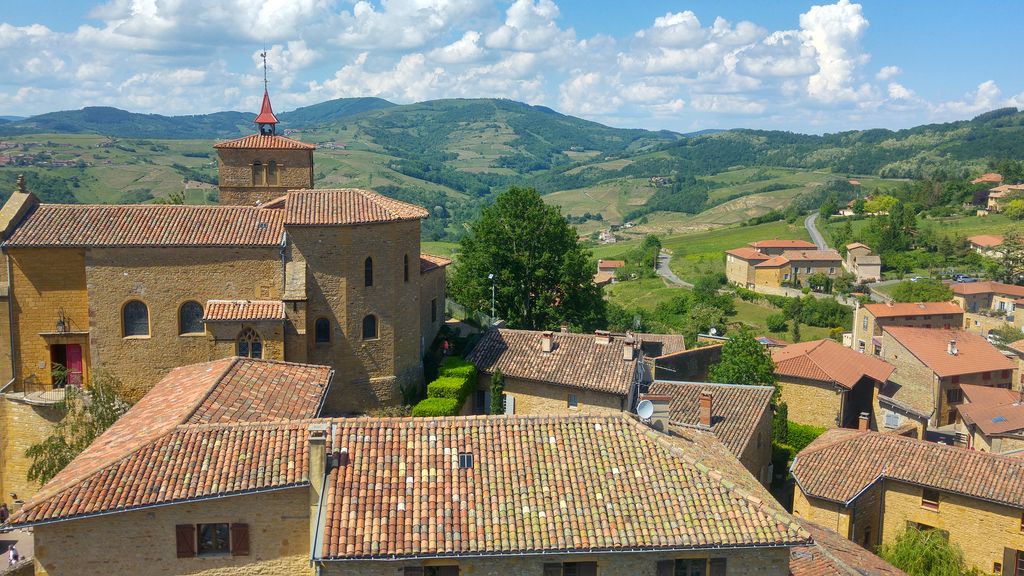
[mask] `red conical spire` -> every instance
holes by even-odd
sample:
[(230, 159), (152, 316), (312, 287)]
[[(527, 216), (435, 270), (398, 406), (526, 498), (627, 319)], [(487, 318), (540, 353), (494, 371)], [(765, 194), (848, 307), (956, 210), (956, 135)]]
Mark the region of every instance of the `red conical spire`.
[(259, 114), (253, 122), (257, 124), (270, 124), (272, 125), (278, 123), (278, 121), (272, 110), (271, 104), (267, 90), (265, 88), (261, 110)]

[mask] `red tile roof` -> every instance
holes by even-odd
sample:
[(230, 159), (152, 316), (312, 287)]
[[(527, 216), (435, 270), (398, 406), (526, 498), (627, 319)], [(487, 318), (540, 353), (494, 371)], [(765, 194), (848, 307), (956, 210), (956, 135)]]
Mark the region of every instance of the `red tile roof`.
[(985, 281), (981, 282), (959, 283), (951, 284), (953, 294), (962, 295), (989, 294), (1000, 294), (1009, 296), (1024, 297), (1024, 286), (1020, 286), (991, 281)]
[(979, 177), (972, 180), (971, 183), (974, 184), (994, 182), (997, 183), (1001, 182), (1003, 178), (1000, 174), (996, 173), (985, 173)]
[[(703, 450), (705, 444), (718, 444), (706, 434), (690, 430), (680, 439), (658, 433), (624, 415), (600, 417), (465, 417), (429, 419), (351, 419), (334, 421), (332, 449), (347, 449), (349, 463), (331, 471), (328, 481), (326, 517), (321, 558), (338, 560), (613, 551), (621, 550), (700, 549), (738, 546), (775, 547), (809, 543), (806, 533), (774, 502), (742, 488), (749, 474), (734, 480), (735, 458), (723, 450)], [(460, 470), (458, 453), (472, 453), (473, 467)]]
[(214, 149), (280, 149), (303, 150), (313, 150), (317, 147), (312, 144), (302, 142), (288, 137), (273, 135), (252, 134), (240, 138), (222, 142), (214, 145)]
[(625, 262), (622, 260), (598, 260), (598, 268), (620, 268), (625, 266)]
[(205, 306), (204, 322), (227, 321), (250, 321), (273, 320), (282, 321), (286, 319), (285, 309), (283, 301), (261, 300), (209, 300)]
[(273, 112), (271, 104), (267, 90), (265, 88), (260, 114), (255, 118), (254, 123), (259, 124), (275, 124), (279, 122)]
[[(1004, 355), (984, 338), (974, 333), (960, 330), (953, 330), (895, 326), (883, 327), (883, 336), (887, 335), (896, 340), (936, 374), (941, 377), (990, 371), (1011, 370), (1015, 367), (1015, 363)], [(948, 343), (952, 340), (956, 340), (957, 354), (948, 354)], [(883, 339), (883, 356), (885, 352), (885, 343)]]
[(541, 349), (541, 332), (537, 331), (502, 329), (492, 329), (485, 334), (466, 359), (475, 364), (480, 371), (489, 374), (500, 369), (505, 377), (518, 378), (626, 396), (633, 382), (639, 378), (638, 361), (623, 361), (623, 338), (616, 338), (609, 344), (597, 344), (594, 335), (554, 332), (552, 353), (544, 353)]
[(696, 426), (700, 425), (699, 406), (700, 392), (706, 392), (712, 395), (712, 425), (711, 430), (720, 441), (739, 459), (750, 442), (762, 418), (769, 410), (774, 388), (770, 387), (723, 384), (655, 381), (648, 389), (649, 394), (671, 396), (670, 415), (670, 423), (688, 426)]
[(782, 253), (782, 256), (792, 261), (843, 261), (841, 256), (836, 250), (787, 250)]
[(883, 384), (896, 368), (882, 360), (869, 355), (861, 354), (830, 339), (825, 339), (794, 344), (772, 350), (772, 358), (776, 365), (775, 373), (779, 375), (828, 382), (834, 382), (847, 389), (851, 389), (865, 376)]
[(853, 242), (855, 243), (850, 243), (845, 246), (848, 251), (851, 250), (858, 248), (864, 248), (870, 251), (870, 247), (865, 244), (858, 242)]
[(284, 223), (289, 226), (318, 226), (349, 225), (423, 219), (429, 216), (427, 209), (390, 198), (372, 191), (349, 188), (347, 189), (332, 189), (298, 190), (290, 191), (285, 210), (286, 215)]
[(770, 257), (750, 247), (740, 247), (735, 249), (725, 250), (726, 254), (730, 254), (744, 260), (768, 260)]
[(916, 303), (880, 303), (866, 304), (861, 306), (877, 318), (887, 318), (903, 316), (958, 314), (962, 315), (964, 311), (957, 304), (950, 302), (920, 302)]
[(452, 263), (451, 259), (425, 253), (421, 253), (420, 258), (420, 272), (424, 273), (440, 267), (446, 267)]
[(1024, 353), (1024, 339), (1010, 343), (1007, 346), (1016, 351)]
[(968, 242), (975, 245), (983, 247), (999, 247), (1004, 241), (1004, 237), (1001, 235), (975, 235), (967, 238)]
[[(305, 451), (305, 427), (287, 423), (268, 426), (254, 424), (264, 421), (318, 416), (333, 371), (328, 367), (239, 358), (225, 359), (177, 368), (157, 383), (155, 387), (25, 504), (12, 521), (22, 523), (47, 521), (211, 495), (289, 485), (299, 481), (305, 473), (305, 459), (290, 461), (287, 456)], [(206, 425), (245, 422), (253, 428), (219, 428)], [(245, 471), (238, 462), (259, 462), (260, 469)], [(167, 463), (168, 468), (154, 466), (154, 462)], [(221, 470), (208, 464), (222, 462)]]
[(789, 259), (783, 256), (776, 256), (754, 265), (755, 267), (762, 268), (775, 268), (785, 266), (790, 263)]
[(801, 490), (807, 495), (835, 502), (849, 503), (880, 478), (891, 479), (1024, 509), (1024, 460), (924, 441), (891, 434), (842, 430), (829, 430), (798, 454), (792, 466), (792, 472)]
[(788, 249), (815, 249), (817, 246), (812, 242), (801, 240), (787, 240), (773, 239), (771, 240), (763, 240), (751, 242), (748, 245), (757, 249), (777, 249), (781, 248)]
[(800, 525), (809, 532), (814, 540), (814, 545), (795, 547), (791, 550), (789, 568), (791, 576), (906, 576), (906, 573), (889, 564), (863, 547), (829, 529), (804, 519), (799, 519)]
[(973, 385), (960, 385), (968, 402), (957, 407), (960, 414), (965, 423), (975, 425), (986, 435), (1000, 434), (1024, 429), (1024, 404), (1020, 393), (1007, 389)]
[(284, 231), (282, 211), (240, 206), (136, 205), (86, 205), (40, 204), (16, 229), (3, 244), (9, 247), (215, 246), (277, 246)]

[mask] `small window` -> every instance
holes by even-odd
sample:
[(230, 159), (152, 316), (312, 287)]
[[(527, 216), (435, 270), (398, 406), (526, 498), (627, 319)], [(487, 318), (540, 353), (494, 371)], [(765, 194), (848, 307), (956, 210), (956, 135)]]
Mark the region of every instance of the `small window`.
[(259, 334), (251, 328), (247, 328), (242, 331), (237, 340), (237, 355), (242, 357), (253, 358), (262, 358), (262, 343)]
[(473, 468), (473, 454), (469, 452), (461, 452), (458, 454), (459, 462), (459, 469), (468, 469)]
[(991, 372), (989, 371), (985, 371), (987, 372), (983, 372), (982, 376), (983, 380), (991, 380)]
[(142, 302), (137, 300), (133, 300), (126, 303), (123, 309), (123, 333), (125, 337), (138, 336), (146, 336), (150, 335), (149, 326), (148, 307)]
[(217, 523), (215, 524), (199, 524), (197, 532), (198, 534), (198, 556), (225, 555), (230, 554), (230, 535), (229, 524), (225, 523)]
[(315, 343), (329, 343), (331, 340), (331, 330), (329, 321), (325, 318), (318, 318), (315, 322)]
[(404, 281), (407, 282), (409, 281), (409, 258), (406, 254), (403, 258), (403, 273)]
[(205, 332), (203, 320), (204, 311), (202, 305), (194, 301), (188, 301), (183, 304), (179, 310), (179, 334), (199, 334)]
[(252, 166), (252, 184), (255, 186), (260, 186), (265, 184), (263, 164), (259, 161), (255, 161)]
[(437, 298), (431, 300), (431, 322), (433, 323), (437, 321)]
[(946, 391), (947, 403), (954, 404), (963, 402), (963, 393), (962, 389), (958, 388), (954, 388), (952, 389), (947, 389)]
[(835, 274), (836, 269), (834, 267), (830, 267), (829, 270), (829, 274), (831, 275)]
[(787, 273), (785, 274), (784, 275), (784, 280), (788, 281), (790, 279), (790, 275), (791, 274)]
[(805, 270), (806, 273), (809, 274), (812, 272), (812, 268), (810, 267), (806, 267)]
[(276, 161), (270, 160), (267, 165), (267, 181), (268, 185), (278, 185), (279, 181), (278, 173), (278, 169)]
[(939, 506), (939, 491), (932, 489), (924, 488), (922, 492), (922, 496), (921, 507), (932, 510), (938, 510)]
[(578, 399), (576, 393), (568, 393), (567, 404), (569, 408), (578, 408)]
[(377, 318), (373, 315), (367, 315), (362, 322), (362, 339), (378, 339), (378, 325)]
[(364, 284), (367, 288), (373, 286), (373, 262), (371, 257), (367, 257), (364, 262)]
[(565, 563), (547, 563), (543, 564), (543, 572), (544, 576), (595, 576), (597, 573), (597, 566), (596, 562), (567, 562)]

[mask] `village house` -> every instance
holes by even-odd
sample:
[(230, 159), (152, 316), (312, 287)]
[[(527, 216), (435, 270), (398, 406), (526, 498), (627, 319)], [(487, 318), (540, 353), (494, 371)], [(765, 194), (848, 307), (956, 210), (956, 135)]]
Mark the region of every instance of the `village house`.
[(846, 245), (847, 255), (843, 263), (845, 269), (850, 273), (854, 275), (857, 282), (873, 282), (882, 278), (881, 271), (881, 259), (879, 255), (873, 253), (871, 249), (866, 245), (858, 242)]
[(958, 418), (956, 423), (957, 443), (969, 448), (1000, 454), (1021, 452), (1024, 448), (1024, 405), (1021, 391), (965, 384), (961, 385), (964, 403), (957, 406)]
[(876, 390), (886, 382), (894, 370), (893, 366), (877, 358), (862, 355), (829, 339), (794, 344), (771, 350), (777, 382), (781, 392), (781, 401), (787, 404), (788, 418), (794, 422), (828, 428), (839, 427), (858, 428), (862, 414), (868, 414), (869, 424), (873, 426), (873, 401)]
[(948, 541), (962, 548), (967, 565), (988, 573), (1017, 576), (1024, 566), (1024, 460), (909, 438), (895, 434), (846, 430), (831, 430), (822, 435), (795, 457), (791, 470), (797, 484), (793, 506), (793, 515), (825, 526), (834, 527), (839, 534), (870, 549), (893, 541), (909, 527), (941, 531)]
[(654, 406), (653, 420), (667, 420), (669, 425), (709, 430), (761, 484), (768, 486), (771, 480), (772, 413), (771, 403), (774, 387), (668, 381), (655, 381), (640, 398), (651, 401)]
[(817, 250), (813, 243), (800, 240), (763, 240), (750, 243), (746, 246), (726, 251), (726, 277), (729, 282), (745, 288), (771, 292), (785, 285), (797, 286), (806, 283), (808, 276), (820, 273), (834, 279), (842, 268), (842, 257), (835, 250)]
[(914, 326), (918, 327), (952, 329), (963, 325), (964, 312), (962, 308), (952, 302), (891, 303), (875, 303), (858, 306), (855, 313), (851, 345), (858, 352), (879, 355), (881, 348), (882, 330), (888, 326)]
[(337, 371), (335, 386), (342, 391), (327, 407), (332, 414), (359, 412), (401, 401), (401, 388), (423, 383), (422, 357), (443, 323), (446, 259), (420, 253), (420, 223), (427, 210), (363, 189), (313, 189), (313, 146), (276, 134), (276, 121), (265, 97), (256, 134), (217, 144), (221, 205), (67, 205), (42, 203), (21, 184), (0, 211), (0, 236), (5, 264), (0, 267), (0, 375), (4, 383), (0, 418), (0, 494), (29, 495), (36, 487), (8, 471), (18, 468), (27, 448), (45, 437), (59, 415), (53, 409), (67, 385), (86, 386), (99, 369), (117, 379), (136, 399), (175, 367), (234, 355), (328, 365)]
[(589, 334), (519, 330), (496, 328), (488, 331), (465, 359), (477, 366), (479, 377), (475, 404), (477, 413), (486, 413), (490, 403), (491, 378), (496, 371), (501, 371), (504, 381), (505, 414), (611, 414), (631, 410), (641, 385), (651, 382), (650, 368), (644, 362), (645, 356), (655, 358), (685, 349), (682, 335), (612, 334), (606, 331)]
[(1003, 178), (1000, 174), (996, 173), (985, 173), (979, 177), (972, 180), (971, 183), (976, 184), (990, 183), (999, 184), (1002, 182)]
[(984, 256), (992, 258), (1000, 258), (1004, 255), (998, 248), (1003, 244), (1004, 236), (1000, 235), (975, 235), (966, 239), (971, 249)]
[(1011, 389), (1017, 364), (979, 335), (957, 329), (934, 329), (900, 326), (890, 326), (883, 329), (881, 358), (897, 368), (878, 394), (879, 411), (886, 420), (886, 427), (896, 427), (902, 424), (903, 417), (910, 417), (919, 428), (936, 428), (956, 424), (958, 406), (963, 403), (962, 383)]
[(625, 266), (624, 260), (601, 260), (599, 259), (597, 263), (597, 271), (594, 276), (594, 284), (601, 286), (617, 281), (617, 272)]
[(1006, 326), (1024, 327), (1024, 315), (1017, 314), (1019, 308), (1024, 309), (1024, 287), (992, 281), (957, 283), (952, 284), (953, 300), (965, 310), (963, 329), (987, 335), (993, 330)]
[(990, 212), (1000, 212), (1010, 197), (1018, 197), (1024, 195), (1024, 184), (1019, 184), (1013, 185), (1009, 184), (1005, 184), (990, 189), (988, 193), (987, 208)]

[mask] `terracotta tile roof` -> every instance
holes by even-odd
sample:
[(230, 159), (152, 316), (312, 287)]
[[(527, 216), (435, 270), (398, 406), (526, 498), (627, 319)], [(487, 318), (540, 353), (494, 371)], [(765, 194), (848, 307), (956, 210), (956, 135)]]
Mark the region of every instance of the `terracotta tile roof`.
[(841, 256), (836, 250), (787, 250), (783, 252), (782, 256), (792, 261), (843, 261)]
[[(660, 334), (638, 333), (633, 336), (639, 341), (641, 349), (645, 355), (657, 358), (680, 353), (686, 351), (685, 339), (683, 335), (673, 334)], [(615, 334), (614, 336), (620, 339), (624, 337), (624, 334)]]
[(960, 414), (965, 423), (975, 425), (986, 435), (1000, 434), (1024, 429), (1024, 406), (1021, 402), (1021, 393), (1007, 389), (973, 385), (960, 385), (968, 402), (957, 407)]
[(420, 272), (424, 273), (440, 267), (446, 267), (452, 263), (451, 259), (425, 253), (421, 253), (420, 258)]
[(625, 266), (625, 262), (622, 260), (598, 260), (598, 268), (620, 268)]
[(993, 182), (997, 183), (1002, 181), (1002, 176), (997, 173), (985, 173), (979, 177), (972, 180), (971, 183), (975, 184)]
[(1009, 343), (1008, 347), (1017, 351), (1024, 353), (1024, 339)]
[(772, 358), (776, 365), (775, 373), (779, 375), (828, 382), (834, 382), (847, 389), (852, 389), (865, 375), (877, 382), (885, 382), (896, 368), (882, 360), (869, 355), (861, 354), (830, 339), (824, 339), (794, 344), (772, 350)]
[(750, 247), (740, 247), (733, 249), (727, 250), (724, 252), (745, 260), (768, 260), (770, 257)]
[(141, 205), (83, 205), (41, 204), (21, 223), (4, 243), (5, 247), (45, 247), (174, 246), (275, 246), (279, 244), (284, 230), (282, 211), (240, 206)]
[[(11, 521), (18, 523), (42, 522), (199, 497), (290, 485), (303, 480), (307, 459), (292, 457), (303, 452), (307, 437), (304, 425), (287, 422), (265, 425), (258, 422), (283, 418), (307, 418), (318, 415), (329, 384), (331, 369), (327, 367), (238, 358), (229, 358), (175, 369), (36, 494), (23, 507)], [(259, 468), (247, 470), (238, 462), (258, 463)], [(230, 422), (239, 428), (223, 427)]]
[(285, 226), (321, 226), (350, 225), (424, 219), (429, 215), (425, 208), (396, 200), (371, 191), (351, 188), (345, 189), (307, 189), (290, 191), (285, 210)]
[(1004, 238), (1002, 235), (975, 235), (967, 238), (968, 242), (975, 245), (983, 247), (997, 247), (1003, 244)]
[(773, 239), (771, 240), (763, 240), (751, 242), (747, 245), (757, 249), (808, 249), (815, 249), (816, 245), (812, 242), (801, 240), (787, 240)]
[(252, 134), (241, 138), (221, 142), (213, 146), (217, 149), (282, 149), (305, 150), (313, 150), (317, 147), (312, 144), (306, 143), (287, 137), (275, 135)]
[[(773, 547), (810, 543), (806, 533), (772, 501), (753, 494), (741, 487), (752, 478), (744, 471), (733, 481), (738, 462), (712, 439), (697, 440), (695, 430), (676, 438), (655, 432), (627, 416), (510, 417), (464, 417), (429, 419), (348, 419), (335, 421), (332, 448), (348, 450), (349, 464), (333, 469), (329, 477), (322, 559), (402, 558), (659, 549), (701, 549), (736, 546)], [(458, 453), (472, 453), (473, 466), (460, 470)], [(702, 448), (709, 443), (720, 447), (712, 454)]]
[(799, 519), (800, 525), (809, 532), (814, 540), (814, 545), (791, 548), (789, 570), (790, 576), (906, 576), (906, 573), (891, 565), (864, 548), (829, 529), (804, 519)]
[(492, 329), (485, 334), (466, 359), (475, 364), (480, 371), (490, 374), (499, 369), (507, 377), (518, 378), (627, 396), (632, 383), (639, 378), (637, 361), (623, 361), (623, 338), (616, 338), (609, 344), (597, 344), (594, 335), (554, 332), (552, 353), (541, 352), (541, 332), (537, 331), (502, 329)]
[(593, 283), (599, 286), (602, 286), (611, 283), (612, 280), (616, 278), (616, 276), (614, 272), (601, 271), (594, 274), (593, 277)]
[(205, 309), (204, 322), (223, 321), (247, 321), (278, 320), (282, 321), (286, 319), (285, 309), (283, 301), (263, 300), (208, 300)]
[(754, 265), (755, 267), (762, 268), (775, 268), (785, 266), (790, 263), (789, 259), (783, 256), (776, 256)]
[(792, 472), (801, 490), (807, 495), (835, 502), (848, 503), (880, 478), (891, 479), (1024, 509), (1024, 461), (994, 454), (923, 441), (896, 435), (868, 432), (829, 430), (797, 455), (792, 467)]
[(667, 395), (672, 397), (670, 408), (670, 422), (687, 426), (696, 426), (700, 425), (699, 406), (699, 398), (702, 391), (712, 394), (712, 425), (711, 430), (720, 441), (738, 458), (750, 443), (758, 424), (769, 409), (774, 388), (770, 387), (723, 384), (655, 381), (648, 389), (648, 393), (654, 395)]
[(1004, 184), (990, 189), (990, 197), (996, 194), (1000, 194), (999, 198), (1000, 197), (1007, 192), (1019, 190), (1024, 190), (1024, 184)]
[[(1004, 355), (984, 338), (974, 333), (958, 330), (933, 329), (913, 327), (890, 326), (883, 328), (883, 336), (888, 335), (905, 347), (927, 367), (941, 377), (990, 371), (1011, 370), (1015, 367), (1015, 363)], [(958, 353), (954, 355), (948, 353), (947, 348), (950, 340), (955, 340)], [(883, 355), (886, 343), (883, 339)]]
[(1000, 294), (1009, 296), (1024, 297), (1024, 286), (1020, 286), (991, 281), (982, 281), (984, 282), (955, 283), (951, 285), (952, 291), (958, 295), (993, 294)]
[(903, 316), (958, 314), (962, 315), (964, 311), (957, 304), (950, 302), (920, 302), (916, 303), (880, 303), (866, 304), (861, 306), (877, 318), (887, 318)]
[(870, 247), (862, 243), (858, 242), (853, 242), (855, 243), (850, 243), (845, 246), (848, 251), (851, 250), (858, 248), (864, 248), (871, 251)]

